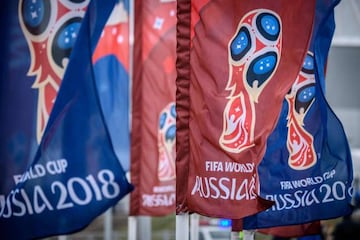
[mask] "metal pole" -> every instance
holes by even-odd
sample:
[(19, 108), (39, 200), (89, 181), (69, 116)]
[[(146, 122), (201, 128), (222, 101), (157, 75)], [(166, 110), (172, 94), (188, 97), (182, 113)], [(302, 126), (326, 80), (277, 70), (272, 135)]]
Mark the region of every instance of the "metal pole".
[(129, 216), (128, 219), (128, 240), (137, 240), (137, 217), (133, 216)]
[(200, 216), (197, 214), (191, 214), (190, 217), (190, 239), (193, 240), (198, 240), (199, 238), (199, 220)]
[(189, 215), (190, 214), (186, 213), (181, 215), (176, 215), (176, 239), (187, 240), (189, 240)]
[(254, 230), (243, 230), (243, 239), (246, 240), (254, 240), (255, 232)]
[(231, 231), (231, 238), (229, 239), (234, 240), (244, 240), (243, 237), (243, 232)]
[(138, 239), (145, 240), (151, 240), (152, 234), (152, 230), (151, 217), (147, 216), (138, 216), (138, 229), (137, 235), (138, 233)]
[(104, 240), (111, 240), (113, 239), (112, 234), (113, 231), (112, 226), (112, 208), (110, 208), (105, 212), (104, 217)]

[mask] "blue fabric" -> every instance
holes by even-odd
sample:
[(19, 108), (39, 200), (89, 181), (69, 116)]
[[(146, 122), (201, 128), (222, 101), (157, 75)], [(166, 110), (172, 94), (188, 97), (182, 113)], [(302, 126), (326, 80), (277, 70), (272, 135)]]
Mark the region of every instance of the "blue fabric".
[(0, 63), (0, 104), (1, 108), (0, 129), (0, 221), (0, 239), (28, 239), (75, 232), (85, 227), (96, 217), (115, 204), (133, 189), (126, 179), (124, 171), (113, 149), (105, 119), (106, 117), (100, 103), (94, 75), (91, 57), (102, 30), (115, 4), (116, 0), (91, 0), (83, 20), (67, 68), (45, 131), (39, 146), (36, 141), (35, 132), (36, 104), (37, 96), (31, 85), (35, 79), (25, 76), (30, 62), (25, 40), (22, 35), (17, 18), (17, 1), (6, 1), (1, 3), (1, 27), (4, 32), (0, 47), (3, 56)]
[(129, 76), (123, 65), (117, 59), (114, 55), (109, 55), (99, 59), (94, 65), (94, 70), (97, 87), (100, 92), (99, 96), (103, 111), (106, 117), (105, 119), (106, 123), (109, 128), (109, 132), (114, 148), (116, 154), (119, 159), (124, 171), (129, 171), (130, 167), (130, 145), (129, 104)]
[(321, 235), (308, 235), (310, 236), (305, 236), (297, 238), (299, 240), (321, 240), (323, 239)]
[[(287, 145), (290, 104), (284, 100), (283, 106), (276, 129), (269, 137), (267, 143), (267, 149), (263, 160), (259, 166), (260, 190), (260, 195), (264, 198), (275, 201), (275, 205), (267, 210), (244, 219), (244, 229), (251, 229), (300, 224), (323, 219), (335, 218), (349, 214), (352, 210), (351, 205), (353, 173), (351, 155), (346, 136), (341, 123), (327, 103), (324, 92), (325, 80), (325, 70), (328, 53), (335, 26), (334, 19), (334, 8), (340, 1), (318, 0), (316, 4), (316, 14), (312, 40), (309, 51), (313, 53), (313, 61), (315, 81), (315, 98), (305, 114), (301, 128), (312, 136), (316, 162), (312, 165), (299, 170), (289, 166), (289, 152)], [(303, 104), (300, 97), (298, 104)]]
[[(94, 71), (97, 87), (99, 92), (100, 102), (105, 116), (105, 120), (109, 130), (110, 137), (114, 147), (115, 152), (120, 161), (121, 165), (127, 173), (130, 169), (130, 117), (130, 99), (129, 74), (125, 66), (124, 59), (119, 59), (116, 55), (120, 51), (117, 49), (113, 49), (113, 53), (104, 52), (106, 53), (94, 62)], [(117, 0), (118, 4), (122, 4), (129, 17), (129, 0)], [(107, 28), (113, 27), (113, 25), (106, 25)], [(104, 41), (103, 45), (109, 42), (108, 41)], [(124, 38), (128, 38), (127, 34)], [(130, 24), (127, 21), (125, 24)], [(117, 36), (112, 34), (112, 37)], [(131, 46), (127, 45), (128, 49)], [(113, 38), (110, 42), (114, 41)]]

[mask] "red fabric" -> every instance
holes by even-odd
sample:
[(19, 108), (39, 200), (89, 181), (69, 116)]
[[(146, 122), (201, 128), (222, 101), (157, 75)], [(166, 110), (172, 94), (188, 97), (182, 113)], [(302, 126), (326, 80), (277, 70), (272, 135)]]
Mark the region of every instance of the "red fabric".
[[(178, 14), (177, 37), (177, 93), (176, 97), (177, 111), (177, 214), (189, 211), (212, 217), (220, 217), (239, 219), (271, 207), (272, 202), (262, 199), (258, 195), (259, 188), (258, 184), (257, 167), (264, 155), (267, 138), (275, 127), (283, 100), (301, 68), (311, 38), (315, 1), (271, 1), (267, 0), (257, 1), (228, 1), (216, 0), (210, 1), (192, 0), (177, 1)], [(250, 37), (254, 52), (240, 60), (234, 60), (230, 53), (230, 45), (243, 23), (255, 23), (263, 11), (274, 13), (280, 20), (281, 34), (271, 43)], [(251, 70), (250, 60), (255, 62), (255, 56), (268, 48), (277, 54), (275, 70), (267, 76), (263, 85), (260, 79), (252, 79), (245, 72)], [(251, 37), (255, 30), (249, 30)]]
[[(95, 50), (93, 56), (93, 62), (96, 62), (100, 58), (109, 55), (115, 55), (120, 62), (124, 64), (125, 69), (128, 71), (129, 69), (129, 28), (128, 22), (118, 22), (114, 23), (108, 23), (104, 28), (103, 33)], [(121, 41), (118, 39), (121, 38)]]
[(175, 212), (175, 131), (172, 139), (167, 131), (174, 130), (176, 122), (175, 115), (171, 116), (171, 107), (175, 107), (175, 89), (176, 71), (175, 67), (176, 55), (176, 2), (164, 2), (156, 0), (148, 0), (146, 1), (135, 1), (135, 28), (134, 51), (134, 75), (132, 89), (132, 125), (131, 148), (131, 183), (135, 185), (135, 190), (131, 193), (130, 208), (130, 215), (164, 216)]
[[(316, 221), (314, 222), (296, 225), (287, 226), (283, 226), (267, 228), (258, 229), (255, 231), (265, 234), (279, 237), (290, 238), (305, 236), (310, 235), (321, 234), (322, 230), (320, 221)], [(232, 231), (235, 232), (239, 232), (243, 230), (243, 221), (240, 219), (233, 219), (232, 222)]]
[(276, 227), (260, 229), (259, 228), (258, 232), (270, 235), (281, 237), (289, 237), (287, 238), (299, 237), (309, 235), (321, 234), (321, 225), (319, 220), (315, 222), (305, 224), (288, 226)]
[(177, 55), (176, 66), (177, 75), (176, 82), (176, 109), (177, 113), (176, 124), (176, 172), (177, 179), (176, 180), (176, 213), (178, 214), (188, 212), (187, 193), (187, 183), (189, 175), (189, 160), (190, 156), (189, 153), (190, 149), (189, 142), (189, 102), (190, 68), (190, 54), (189, 50), (190, 42), (191, 5), (190, 0), (177, 1), (177, 23), (176, 32), (177, 44), (176, 51)]

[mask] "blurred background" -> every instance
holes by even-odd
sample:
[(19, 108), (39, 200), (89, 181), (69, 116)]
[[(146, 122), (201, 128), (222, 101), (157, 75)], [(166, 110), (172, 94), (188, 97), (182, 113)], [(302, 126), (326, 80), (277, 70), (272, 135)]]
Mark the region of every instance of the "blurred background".
[[(360, 0), (342, 0), (339, 5), (335, 8), (336, 29), (329, 55), (326, 83), (326, 97), (331, 107), (343, 124), (351, 148), (354, 166), (355, 188), (355, 192), (360, 193), (359, 181), (360, 177), (360, 80), (359, 71), (360, 67), (359, 63), (360, 59)], [(110, 228), (111, 234), (111, 239), (128, 239), (128, 217), (129, 197), (125, 197), (115, 208), (108, 210), (113, 213), (100, 216), (82, 231), (71, 235), (49, 238), (62, 240), (67, 239), (105, 239), (106, 228)], [(138, 239), (145, 240), (166, 240), (175, 239), (175, 215), (171, 215), (166, 217), (140, 217), (137, 219), (138, 223)], [(215, 240), (230, 239), (230, 228), (227, 224), (228, 222), (217, 219), (211, 219), (199, 216), (200, 230), (199, 240)], [(324, 221), (324, 231), (330, 233), (326, 239), (331, 239), (330, 234), (338, 223), (342, 222), (343, 218)], [(256, 234), (255, 239), (272, 239), (272, 237), (260, 234)], [(212, 235), (208, 231), (216, 231)], [(223, 231), (227, 232), (224, 239)]]

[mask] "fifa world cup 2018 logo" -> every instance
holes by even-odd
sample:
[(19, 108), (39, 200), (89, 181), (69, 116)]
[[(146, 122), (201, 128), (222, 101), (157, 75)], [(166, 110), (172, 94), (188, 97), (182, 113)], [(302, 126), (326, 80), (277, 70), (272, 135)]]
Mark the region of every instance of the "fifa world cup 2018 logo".
[(303, 65), (302, 69), (286, 97), (286, 101), (288, 102), (289, 109), (287, 118), (288, 122), (288, 127), (287, 148), (289, 152), (289, 156), (288, 163), (290, 167), (296, 170), (302, 170), (310, 168), (316, 163), (317, 159), (313, 143), (313, 137), (304, 128), (304, 119), (314, 100), (315, 96), (314, 60), (312, 52), (308, 52)]
[(226, 88), (231, 94), (227, 97), (228, 101), (223, 113), (223, 130), (219, 140), (219, 144), (224, 150), (234, 153), (239, 153), (253, 146), (254, 144), (254, 132), (256, 119), (255, 106), (263, 90), (271, 80), (280, 60), (282, 39), (282, 27), (280, 17), (272, 11), (265, 9), (256, 9), (246, 14), (241, 20), (235, 34), (230, 41), (228, 45), (229, 76)]
[(162, 110), (159, 116), (158, 141), (158, 151), (159, 155), (158, 166), (158, 177), (160, 181), (166, 181), (170, 180), (175, 179), (175, 156), (176, 152), (175, 148), (176, 134), (176, 115), (175, 102), (171, 102)]
[(68, 62), (70, 54), (76, 39), (79, 28), (87, 6), (90, 0), (20, 0), (18, 8), (19, 21), (23, 32), (28, 44), (31, 56), (31, 64), (28, 75), (37, 77), (32, 87), (38, 89), (37, 124), (37, 140), (40, 141), (58, 92), (59, 86)]

